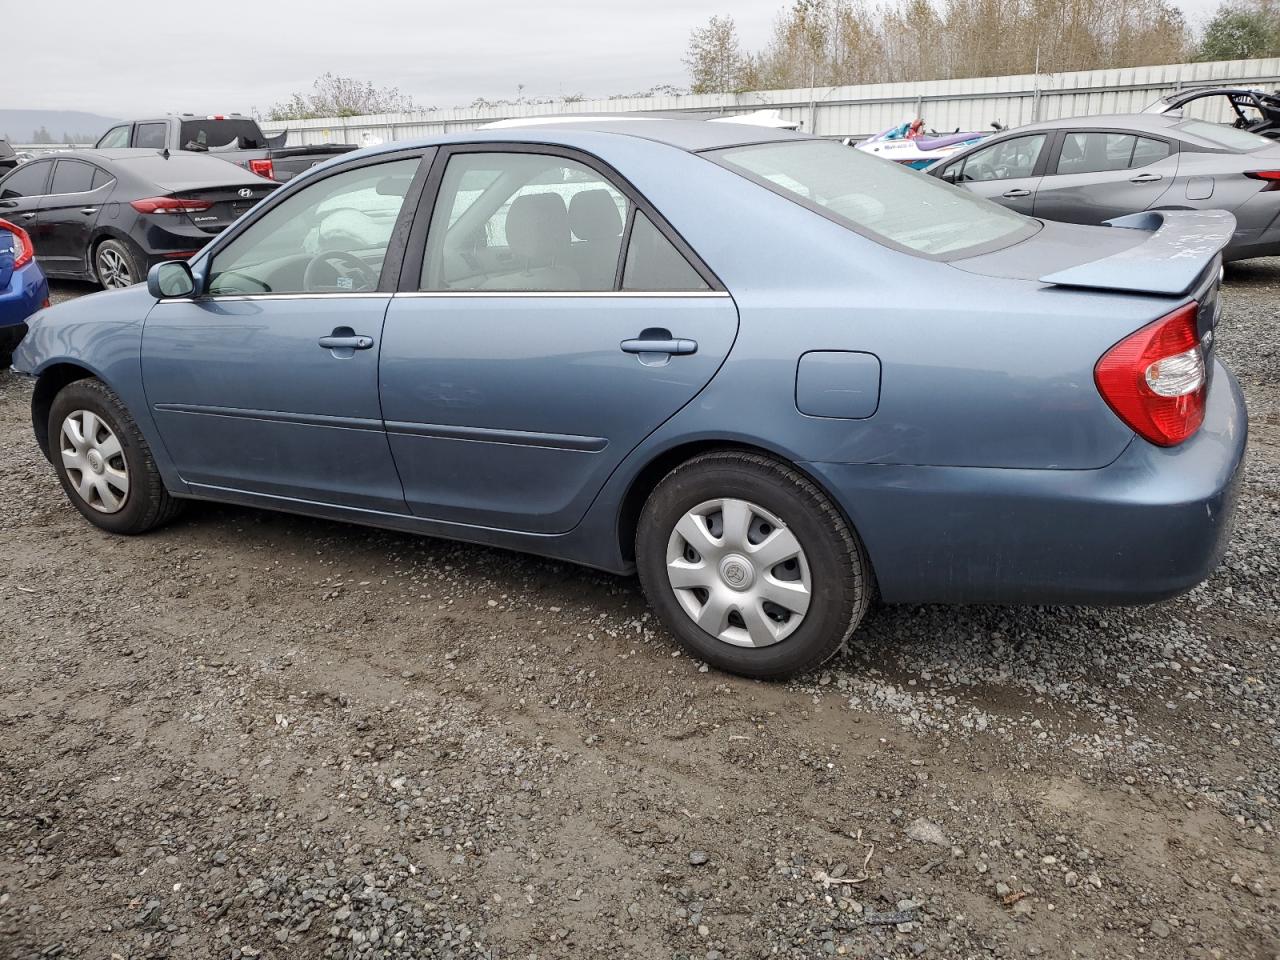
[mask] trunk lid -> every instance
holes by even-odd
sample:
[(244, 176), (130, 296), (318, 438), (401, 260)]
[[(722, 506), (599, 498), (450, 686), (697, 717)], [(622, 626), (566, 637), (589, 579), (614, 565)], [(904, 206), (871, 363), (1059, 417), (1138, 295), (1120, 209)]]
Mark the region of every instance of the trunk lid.
[(212, 205), (207, 209), (186, 214), (193, 223), (203, 231), (212, 234), (219, 233), (254, 206), (258, 202), (279, 186), (263, 179), (260, 186), (247, 184), (238, 186), (206, 187), (178, 191), (171, 195), (179, 199), (205, 201)]

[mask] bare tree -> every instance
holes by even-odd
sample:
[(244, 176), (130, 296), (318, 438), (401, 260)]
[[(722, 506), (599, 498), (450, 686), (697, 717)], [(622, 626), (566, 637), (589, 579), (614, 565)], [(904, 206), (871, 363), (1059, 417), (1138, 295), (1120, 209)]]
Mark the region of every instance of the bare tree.
[(372, 82), (339, 76), (327, 71), (315, 80), (310, 94), (294, 93), (289, 100), (274, 105), (267, 110), (266, 119), (275, 120), (345, 117), (376, 114), (410, 112), (418, 109), (412, 98), (393, 87), (376, 87)]

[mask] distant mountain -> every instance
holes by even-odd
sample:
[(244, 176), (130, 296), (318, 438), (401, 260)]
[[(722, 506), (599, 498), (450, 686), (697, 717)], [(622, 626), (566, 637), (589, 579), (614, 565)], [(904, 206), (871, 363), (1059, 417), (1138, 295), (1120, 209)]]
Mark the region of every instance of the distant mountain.
[(78, 111), (13, 109), (0, 109), (0, 136), (14, 143), (30, 144), (41, 140), (37, 132), (46, 131), (52, 142), (93, 142), (110, 126), (118, 121), (114, 118)]

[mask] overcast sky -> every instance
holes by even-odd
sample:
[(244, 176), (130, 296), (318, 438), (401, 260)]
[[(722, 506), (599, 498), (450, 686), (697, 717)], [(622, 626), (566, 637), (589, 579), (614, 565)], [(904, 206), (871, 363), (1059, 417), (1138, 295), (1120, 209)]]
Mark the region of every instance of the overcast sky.
[[(325, 70), (402, 89), (422, 106), (466, 106), (477, 97), (514, 98), (521, 83), (527, 98), (582, 93), (589, 97), (638, 91), (659, 83), (687, 83), (681, 60), (690, 30), (715, 13), (732, 12), (745, 48), (761, 47), (784, 0), (738, 0), (706, 3), (695, 0), (344, 0), (214, 0), (116, 0), (104, 7), (83, 0), (19, 0), (5, 3), (5, 36), (22, 40), (5, 44), (2, 107), (85, 110), (116, 117), (187, 111), (202, 113), (259, 110), (308, 87)], [(1217, 5), (1217, 0), (1182, 0), (1190, 21), (1198, 26)]]

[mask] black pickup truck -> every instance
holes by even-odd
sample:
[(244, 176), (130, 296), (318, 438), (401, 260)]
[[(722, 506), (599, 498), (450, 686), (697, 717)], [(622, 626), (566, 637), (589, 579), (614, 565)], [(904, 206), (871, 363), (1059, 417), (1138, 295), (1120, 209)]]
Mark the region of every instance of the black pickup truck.
[(130, 121), (113, 126), (96, 142), (95, 148), (135, 147), (161, 150), (199, 152), (218, 156), (269, 179), (284, 182), (333, 156), (357, 149), (353, 144), (329, 144), (294, 147), (284, 147), (287, 132), (271, 137), (266, 136), (253, 118), (235, 114), (201, 116), (183, 114), (154, 119)]

